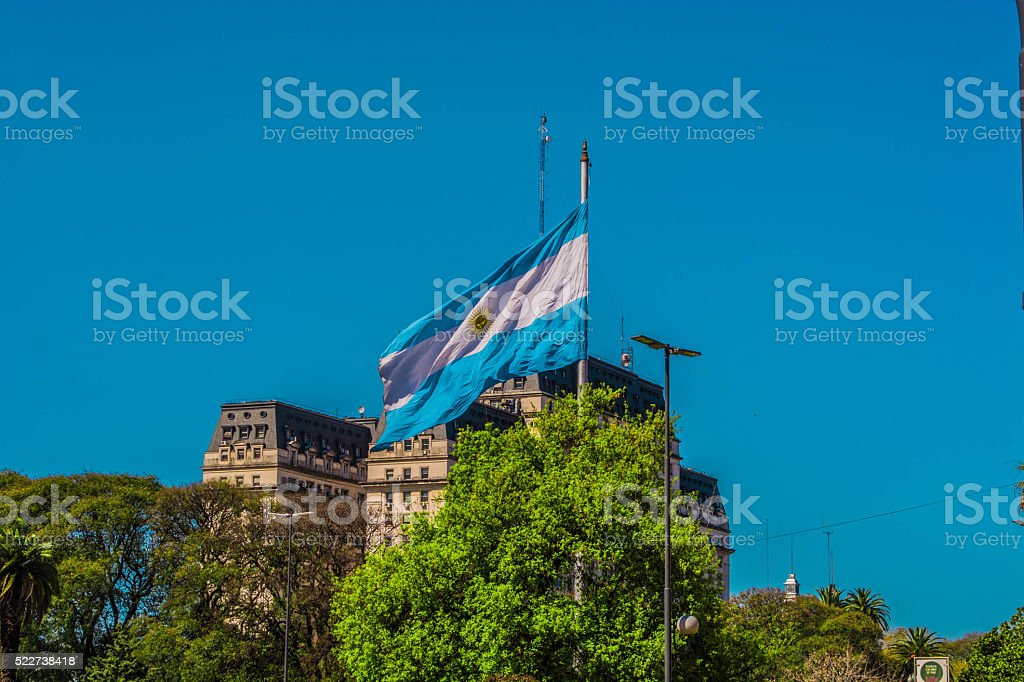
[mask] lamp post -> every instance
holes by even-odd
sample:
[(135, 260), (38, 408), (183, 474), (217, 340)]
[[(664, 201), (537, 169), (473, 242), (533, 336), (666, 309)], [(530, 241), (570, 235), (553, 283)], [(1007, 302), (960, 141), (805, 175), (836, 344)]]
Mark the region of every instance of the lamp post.
[(286, 516), (288, 519), (286, 586), (286, 608), (285, 637), (283, 659), (283, 681), (287, 682), (288, 678), (288, 662), (290, 631), (290, 620), (291, 602), (290, 598), (291, 588), (291, 576), (292, 572), (291, 567), (292, 532), (293, 518), (296, 516), (310, 515), (312, 511), (296, 513), (290, 509), (287, 514), (281, 513), (269, 513), (270, 516)]
[[(665, 420), (664, 424), (665, 438), (664, 463), (664, 520), (665, 526), (664, 549), (664, 682), (671, 682), (671, 669), (672, 665), (671, 650), (672, 633), (671, 602), (671, 432), (670, 409), (670, 360), (672, 356), (698, 357), (702, 354), (696, 351), (672, 346), (643, 335), (637, 335), (631, 339), (655, 350), (664, 351), (665, 395)], [(692, 634), (697, 631), (696, 618), (689, 615), (680, 620), (679, 630), (683, 634)]]

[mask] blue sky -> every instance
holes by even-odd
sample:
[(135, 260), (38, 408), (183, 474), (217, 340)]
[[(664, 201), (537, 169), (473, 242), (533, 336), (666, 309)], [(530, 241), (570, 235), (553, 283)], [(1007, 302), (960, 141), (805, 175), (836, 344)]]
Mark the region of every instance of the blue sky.
[[(978, 524), (944, 522), (945, 485), (989, 488), (1015, 481), (1021, 456), (1022, 310), (1020, 150), (1014, 142), (971, 139), (976, 126), (1007, 126), (989, 110), (977, 119), (944, 118), (945, 78), (976, 77), (1015, 90), (1018, 31), (1010, 3), (309, 4), (300, 9), (249, 2), (245, 7), (109, 4), (105, 12), (47, 2), (8, 8), (0, 25), (0, 91), (77, 90), (66, 102), (78, 117), (32, 119), (16, 110), (0, 121), (0, 199), (7, 243), (8, 321), (0, 343), (9, 363), (1, 413), (12, 439), (0, 463), (31, 475), (94, 470), (155, 474), (170, 485), (200, 478), (201, 457), (223, 401), (275, 397), (353, 415), (361, 404), (374, 414), (381, 404), (376, 358), (396, 332), (431, 308), (434, 278), (478, 278), (530, 241), (536, 233), (537, 116), (547, 110), (553, 141), (548, 149), (548, 218), (553, 225), (577, 202), (579, 141), (588, 138), (594, 165), (591, 191), (593, 352), (614, 359), (619, 354), (619, 312), (630, 334), (647, 333), (704, 351), (701, 359), (677, 364), (674, 406), (682, 413), (686, 464), (718, 476), (727, 497), (737, 483), (745, 498), (760, 496), (749, 508), (766, 523), (769, 536), (922, 504), (939, 505), (834, 528), (836, 580), (843, 587), (867, 585), (886, 596), (896, 625), (924, 625), (948, 636), (989, 629), (1023, 603), (1021, 529), (986, 513)], [(221, 287), (249, 291), (240, 304), (251, 320), (92, 320), (93, 279), (145, 282), (154, 290), (188, 294)], [(908, 278), (932, 320), (775, 320), (775, 280), (811, 279), (843, 292), (901, 291)], [(262, 78), (316, 81), (326, 90), (389, 90), (394, 77), (419, 118), (262, 118)], [(760, 118), (604, 118), (604, 78), (636, 77), (671, 91), (743, 88)], [(733, 590), (782, 582), (789, 567), (790, 538), (739, 548), (733, 562)], [(220, 344), (94, 342), (94, 331), (175, 327), (242, 332), (244, 340)], [(413, 140), (264, 142), (264, 125), (409, 130)], [(924, 331), (926, 340), (914, 343), (776, 343), (776, 329)], [(797, 573), (806, 590), (826, 583), (825, 535), (816, 531), (793, 537)], [(635, 126), (753, 131), (754, 140), (639, 141), (631, 138)], [(7, 130), (69, 129), (73, 139), (50, 142), (9, 140)], [(659, 358), (638, 348), (638, 371), (658, 377)], [(763, 538), (764, 524), (736, 523), (735, 535)], [(969, 131), (964, 143), (945, 140), (947, 125)], [(610, 127), (628, 131), (623, 143), (608, 140)]]

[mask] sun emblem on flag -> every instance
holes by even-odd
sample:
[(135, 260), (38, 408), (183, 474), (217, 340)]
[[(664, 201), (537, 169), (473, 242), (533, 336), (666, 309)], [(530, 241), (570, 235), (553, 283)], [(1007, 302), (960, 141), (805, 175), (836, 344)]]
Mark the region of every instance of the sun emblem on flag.
[(481, 306), (472, 311), (467, 320), (467, 328), (470, 334), (478, 338), (483, 337), (493, 324), (495, 315), (493, 311), (485, 306)]

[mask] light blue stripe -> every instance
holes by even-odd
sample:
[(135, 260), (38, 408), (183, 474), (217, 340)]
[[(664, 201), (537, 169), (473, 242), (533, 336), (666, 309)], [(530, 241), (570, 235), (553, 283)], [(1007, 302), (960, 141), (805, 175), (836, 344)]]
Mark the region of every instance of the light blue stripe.
[(386, 412), (385, 430), (378, 440), (375, 449), (406, 439), (434, 426), (459, 417), (487, 387), (514, 377), (525, 376), (565, 366), (586, 358), (586, 335), (587, 297), (583, 297), (546, 316), (540, 318), (527, 327), (493, 337), (481, 351), (457, 360), (430, 375), (404, 406)]
[(547, 233), (482, 280), (469, 287), (464, 300), (450, 300), (431, 313), (418, 320), (398, 334), (381, 356), (382, 358), (414, 345), (437, 334), (458, 327), (464, 317), (460, 310), (470, 311), (489, 289), (505, 281), (519, 277), (535, 268), (545, 260), (554, 256), (565, 244), (587, 232), (588, 214), (588, 204), (584, 203), (578, 207), (556, 228)]

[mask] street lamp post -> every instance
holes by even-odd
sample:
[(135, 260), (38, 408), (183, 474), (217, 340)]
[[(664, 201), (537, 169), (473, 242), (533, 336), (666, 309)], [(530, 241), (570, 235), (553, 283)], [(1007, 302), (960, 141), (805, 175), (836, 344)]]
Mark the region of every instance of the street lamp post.
[(287, 682), (288, 676), (289, 641), (290, 637), (290, 620), (291, 602), (290, 598), (291, 588), (291, 576), (292, 572), (291, 568), (292, 530), (294, 516), (303, 516), (313, 513), (310, 511), (296, 513), (290, 509), (287, 514), (279, 513), (270, 513), (269, 516), (287, 516), (288, 520), (287, 552), (286, 585), (286, 608), (285, 637), (283, 659), (283, 681)]
[[(665, 418), (664, 425), (665, 439), (664, 462), (664, 520), (665, 526), (664, 549), (664, 682), (671, 682), (672, 659), (671, 654), (672, 627), (671, 608), (671, 432), (670, 409), (670, 360), (672, 356), (698, 357), (702, 354), (696, 351), (672, 346), (639, 334), (631, 339), (655, 350), (662, 350), (664, 354), (665, 392)], [(680, 626), (680, 632), (690, 635)], [(680, 618), (680, 623), (688, 622)], [(691, 628), (696, 633), (696, 625)], [(688, 616), (692, 620), (696, 622), (695, 618)]]

